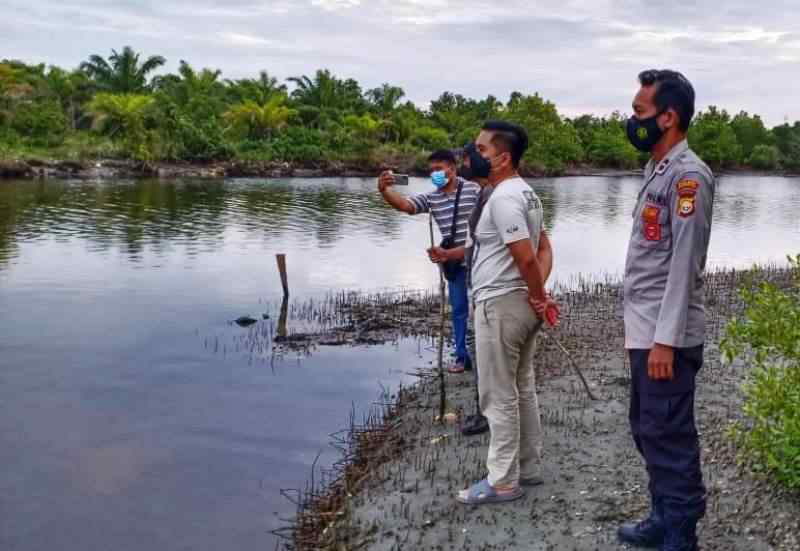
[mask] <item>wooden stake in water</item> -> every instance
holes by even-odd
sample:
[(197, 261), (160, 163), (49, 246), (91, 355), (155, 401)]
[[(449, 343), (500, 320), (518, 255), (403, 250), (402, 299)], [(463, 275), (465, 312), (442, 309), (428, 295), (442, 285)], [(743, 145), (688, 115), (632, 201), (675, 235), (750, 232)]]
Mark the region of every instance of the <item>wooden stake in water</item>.
[(277, 329), (277, 336), (284, 338), (288, 336), (287, 322), (288, 316), (288, 295), (284, 295), (282, 300)]
[(289, 289), (288, 282), (288, 278), (286, 266), (286, 254), (277, 254), (276, 259), (283, 290), (283, 295), (277, 331), (278, 336), (285, 338), (288, 333), (287, 326)]
[[(438, 365), (440, 384), (440, 396), (439, 419), (442, 424), (444, 420), (446, 405), (446, 393), (443, 360), (444, 334), (446, 321), (445, 302), (445, 281), (443, 273), (443, 268), (439, 264), (440, 296), (440, 322), (438, 346)], [(433, 215), (429, 214), (429, 225), (431, 248), (435, 247), (433, 228)]]
[(276, 257), (277, 263), (282, 285), (283, 291), (283, 296), (288, 298), (289, 294), (288, 278), (286, 266), (286, 254), (277, 254)]

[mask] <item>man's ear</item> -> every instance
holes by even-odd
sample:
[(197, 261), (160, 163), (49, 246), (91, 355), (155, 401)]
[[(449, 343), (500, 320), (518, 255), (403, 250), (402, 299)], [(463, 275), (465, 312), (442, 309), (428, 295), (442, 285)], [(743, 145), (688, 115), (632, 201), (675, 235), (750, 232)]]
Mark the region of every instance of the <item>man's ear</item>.
[(664, 117), (663, 121), (664, 127), (664, 131), (666, 131), (673, 127), (677, 128), (679, 125), (679, 117), (677, 113), (673, 108), (668, 108), (664, 113)]

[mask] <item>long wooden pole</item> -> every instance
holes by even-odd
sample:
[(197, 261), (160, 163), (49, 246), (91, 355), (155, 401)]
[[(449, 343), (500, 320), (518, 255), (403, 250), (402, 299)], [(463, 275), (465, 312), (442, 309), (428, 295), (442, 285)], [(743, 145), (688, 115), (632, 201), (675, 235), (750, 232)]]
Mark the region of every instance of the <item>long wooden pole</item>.
[[(445, 281), (443, 273), (443, 268), (439, 264), (440, 296), (440, 321), (438, 345), (438, 365), (440, 388), (440, 396), (439, 419), (441, 423), (445, 423), (446, 392), (443, 360), (444, 338), (444, 333), (446, 321), (445, 302)], [(429, 226), (431, 247), (435, 247), (433, 228), (433, 214), (429, 215)]]
[(586, 379), (580, 368), (574, 360), (572, 356), (558, 339), (552, 335), (544, 331), (546, 337), (556, 344), (557, 347), (563, 352), (574, 371), (578, 376), (582, 384), (585, 391), (590, 399), (591, 400), (596, 401), (600, 399), (592, 392)]

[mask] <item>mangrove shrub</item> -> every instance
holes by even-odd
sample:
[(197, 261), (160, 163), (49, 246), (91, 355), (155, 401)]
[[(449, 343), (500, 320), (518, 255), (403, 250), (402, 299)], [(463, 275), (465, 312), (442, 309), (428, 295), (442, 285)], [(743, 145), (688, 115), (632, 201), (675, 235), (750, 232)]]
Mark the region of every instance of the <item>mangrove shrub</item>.
[(752, 367), (749, 379), (745, 386), (744, 421), (735, 427), (732, 434), (742, 446), (743, 459), (756, 470), (770, 475), (781, 484), (791, 489), (800, 490), (800, 255), (789, 259), (795, 282), (789, 289), (782, 289), (770, 282), (744, 285), (740, 291), (744, 306), (743, 314), (732, 321), (728, 326), (722, 348), (726, 360), (731, 361), (737, 357), (743, 357)]

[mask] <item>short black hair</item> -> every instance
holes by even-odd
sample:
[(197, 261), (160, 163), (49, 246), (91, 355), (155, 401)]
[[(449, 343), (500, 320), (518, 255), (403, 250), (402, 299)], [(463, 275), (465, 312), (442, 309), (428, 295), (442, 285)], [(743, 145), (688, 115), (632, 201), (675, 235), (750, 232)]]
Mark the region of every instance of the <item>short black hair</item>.
[(527, 132), (520, 126), (509, 122), (496, 120), (491, 120), (484, 123), (481, 130), (492, 132), (492, 143), (504, 150), (511, 153), (512, 165), (516, 168), (518, 167), (521, 159), (528, 147), (529, 143)]
[(673, 108), (678, 115), (680, 120), (679, 128), (684, 132), (688, 131), (690, 124), (695, 112), (695, 92), (691, 83), (682, 73), (671, 70), (646, 70), (639, 74), (639, 81), (642, 86), (656, 85), (656, 90), (653, 101), (660, 112)]
[(456, 162), (456, 158), (454, 154), (451, 150), (445, 149), (440, 149), (432, 152), (428, 158), (429, 162), (439, 161), (440, 162), (446, 162), (455, 166)]

